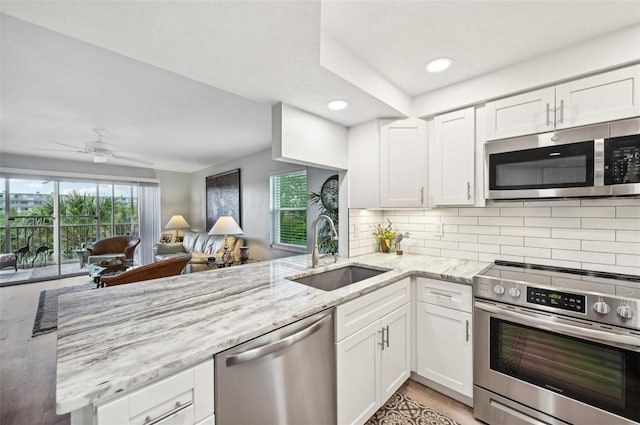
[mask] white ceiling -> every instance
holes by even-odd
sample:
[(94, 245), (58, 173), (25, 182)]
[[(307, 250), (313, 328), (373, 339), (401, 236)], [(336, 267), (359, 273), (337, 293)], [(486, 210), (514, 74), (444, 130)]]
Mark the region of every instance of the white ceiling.
[[(322, 30), (412, 97), (640, 22), (640, 1), (511, 1), (435, 1), (413, 2), (385, 1), (344, 1), (254, 2), (220, 1), (180, 2), (101, 1), (83, 2), (47, 1), (2, 1), (1, 51), (2, 112), (0, 153), (43, 154), (32, 149), (52, 147), (51, 141), (80, 145), (95, 138), (91, 128), (108, 128), (106, 139), (117, 151), (153, 161), (153, 168), (190, 172), (270, 146), (270, 108), (281, 101), (348, 126), (378, 117), (399, 115), (398, 111), (320, 66), (320, 35)], [(454, 57), (454, 66), (448, 73), (435, 75), (422, 71), (427, 59), (442, 55)], [(328, 111), (325, 103), (332, 98), (347, 98), (352, 106), (343, 112)], [(80, 154), (62, 153), (66, 159), (91, 160)]]

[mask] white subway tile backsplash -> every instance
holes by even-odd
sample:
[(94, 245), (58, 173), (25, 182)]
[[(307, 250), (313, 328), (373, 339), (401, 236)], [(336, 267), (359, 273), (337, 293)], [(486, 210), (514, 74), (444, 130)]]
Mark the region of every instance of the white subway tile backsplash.
[(541, 227), (504, 227), (500, 230), (502, 235), (520, 236), (541, 237), (550, 237), (551, 233), (549, 228)]
[(571, 250), (553, 249), (552, 252), (552, 259), (567, 260), (581, 262), (589, 262), (607, 264), (615, 264), (615, 254), (598, 252), (591, 252)]
[(470, 242), (477, 242), (478, 240), (478, 235), (472, 234), (453, 233), (449, 233), (445, 232), (441, 239), (441, 240), (446, 241)]
[(625, 266), (640, 267), (640, 255), (617, 254), (616, 257), (616, 264), (618, 265)]
[(546, 248), (552, 248), (574, 250), (580, 250), (581, 244), (579, 240), (561, 239), (544, 238), (532, 237), (525, 237), (524, 242), (524, 246)]
[(627, 254), (640, 255), (640, 244), (624, 242), (616, 242), (594, 241), (582, 241), (582, 250), (585, 251), (608, 252), (614, 253)]
[(581, 218), (551, 218), (529, 217), (525, 217), (524, 222), (524, 226), (539, 227), (551, 227), (574, 228), (579, 228), (581, 224)]
[(523, 216), (536, 217), (551, 217), (551, 208), (547, 207), (522, 207), (520, 208), (500, 208), (500, 216), (505, 217), (512, 216), (525, 217)]
[(640, 243), (640, 231), (633, 231), (617, 230), (615, 231), (616, 237), (615, 241), (626, 242)]
[(551, 249), (545, 248), (541, 248), (513, 246), (503, 245), (501, 248), (501, 254), (521, 256), (529, 257), (544, 258), (551, 258)]
[[(408, 253), (479, 260), (491, 262), (497, 259), (565, 267), (589, 269), (640, 275), (640, 198), (609, 198), (603, 199), (520, 201), (488, 201), (485, 208), (443, 208), (400, 210), (349, 210), (350, 257), (377, 251), (377, 241), (371, 235), (370, 224), (385, 223), (388, 216), (391, 220), (396, 231), (410, 232), (410, 237), (403, 240), (402, 248)], [(444, 231), (443, 236), (435, 236), (440, 228)]]
[(500, 253), (500, 245), (488, 244), (473, 243), (461, 242), (459, 245), (459, 249), (463, 251), (471, 251), (487, 253), (496, 253), (496, 254)]
[(553, 228), (551, 231), (551, 235), (554, 240), (561, 239), (573, 239), (611, 241), (615, 240), (615, 230), (596, 230), (574, 229), (561, 229)]
[(600, 207), (589, 207), (583, 206), (581, 207), (552, 207), (552, 215), (555, 217), (615, 217), (616, 213), (616, 207), (608, 207), (604, 206)]
[(499, 226), (524, 226), (524, 217), (478, 217), (478, 225)]
[(474, 217), (489, 216), (500, 216), (500, 208), (484, 207), (486, 208), (459, 208), (459, 216), (470, 216)]
[(524, 246), (524, 238), (517, 236), (504, 236), (482, 235), (478, 235), (478, 242), (483, 243), (492, 244), (505, 245)]
[(478, 221), (478, 217), (469, 217), (449, 216), (445, 216), (443, 217), (442, 218), (442, 223), (447, 224), (452, 224), (473, 225), (477, 225)]
[(460, 225), (458, 231), (461, 233), (483, 234), (500, 235), (500, 227), (496, 226), (474, 226)]
[(623, 218), (636, 218), (640, 219), (640, 206), (619, 206), (617, 207), (616, 208), (616, 217)]
[(640, 220), (636, 219), (624, 218), (612, 218), (608, 219), (598, 218), (581, 218), (582, 228), (603, 229), (628, 230), (640, 230)]

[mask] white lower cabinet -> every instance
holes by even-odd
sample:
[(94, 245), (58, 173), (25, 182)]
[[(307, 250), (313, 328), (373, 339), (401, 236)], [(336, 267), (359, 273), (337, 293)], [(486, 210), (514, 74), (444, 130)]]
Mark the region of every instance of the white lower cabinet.
[(213, 358), (179, 373), (178, 373), (111, 401), (97, 406), (94, 424), (102, 425), (214, 425), (214, 373)]
[[(409, 280), (408, 278), (338, 307), (336, 327), (343, 330), (336, 333), (338, 337), (343, 336), (336, 344), (337, 386), (337, 424), (363, 424), (377, 411), (410, 375), (410, 336)], [(367, 324), (361, 325), (359, 329), (353, 329), (352, 324), (358, 322), (359, 317), (373, 317)], [(346, 335), (344, 329), (349, 329), (350, 334)], [(351, 320), (340, 320), (346, 316)]]
[(417, 277), (416, 328), (416, 369), (417, 374), (427, 379), (471, 399), (473, 393), (472, 354), (472, 303), (471, 286)]

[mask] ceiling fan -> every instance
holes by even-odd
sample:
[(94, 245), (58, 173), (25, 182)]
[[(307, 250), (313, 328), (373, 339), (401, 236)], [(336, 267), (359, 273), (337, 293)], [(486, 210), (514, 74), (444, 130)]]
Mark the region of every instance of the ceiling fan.
[(134, 162), (146, 165), (151, 165), (151, 162), (141, 159), (120, 155), (112, 150), (112, 146), (104, 141), (103, 137), (107, 130), (94, 128), (93, 131), (97, 134), (98, 139), (94, 141), (87, 141), (84, 147), (81, 147), (65, 143), (57, 142), (51, 142), (74, 150), (60, 149), (34, 148), (34, 150), (69, 152), (74, 152), (93, 155), (93, 163), (106, 163), (108, 158), (111, 158), (125, 161)]

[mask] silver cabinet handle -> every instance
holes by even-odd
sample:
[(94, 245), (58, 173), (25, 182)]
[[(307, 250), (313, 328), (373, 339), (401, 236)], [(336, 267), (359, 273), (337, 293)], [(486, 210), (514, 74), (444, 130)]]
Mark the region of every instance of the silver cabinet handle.
[(550, 104), (548, 103), (546, 103), (546, 126), (550, 126), (551, 125), (550, 120)]
[(467, 200), (471, 200), (471, 186), (469, 180), (467, 183)]
[(421, 204), (424, 203), (424, 187), (423, 185), (420, 189), (420, 200)]
[(559, 123), (562, 124), (564, 120), (564, 99), (561, 99), (560, 106), (560, 116)]
[(451, 299), (453, 296), (453, 294), (449, 294), (435, 291), (430, 291), (430, 293), (434, 295), (439, 296), (445, 297)]
[(378, 344), (382, 347), (381, 348), (383, 352), (385, 348), (385, 337), (384, 328), (383, 328), (377, 332), (381, 333), (381, 342)]
[(389, 325), (387, 325), (385, 329), (386, 329), (386, 336), (387, 334), (386, 341), (386, 345), (388, 349), (389, 347)]
[(327, 321), (331, 319), (331, 313), (327, 313), (327, 314), (312, 324), (298, 332), (288, 336), (278, 341), (272, 343), (230, 356), (226, 360), (226, 365), (231, 366), (246, 362), (251, 361), (283, 349), (290, 346), (314, 333), (324, 326)]
[(192, 405), (192, 402), (190, 401), (182, 405), (179, 401), (176, 401), (175, 408), (170, 411), (154, 419), (150, 416), (146, 416), (144, 423), (146, 425), (151, 425), (156, 424), (171, 416), (172, 416)]
[(466, 320), (466, 342), (470, 341), (469, 340), (470, 335), (469, 330), (470, 323), (469, 320)]

